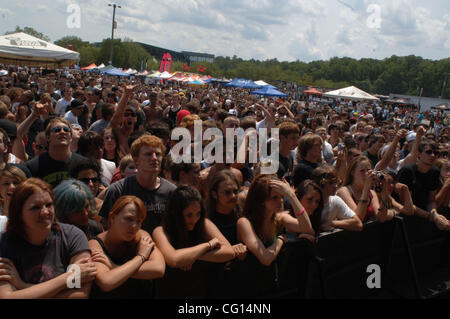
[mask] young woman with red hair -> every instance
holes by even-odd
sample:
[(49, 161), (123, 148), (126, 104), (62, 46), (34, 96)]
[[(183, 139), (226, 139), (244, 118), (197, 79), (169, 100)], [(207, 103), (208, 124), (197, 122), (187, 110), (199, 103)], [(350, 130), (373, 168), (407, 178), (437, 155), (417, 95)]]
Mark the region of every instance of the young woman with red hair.
[[(53, 203), (53, 193), (50, 185), (37, 178), (31, 178), (16, 187), (10, 201), (7, 231), (0, 236), (0, 299), (11, 298), (20, 299), (55, 298), (88, 298), (92, 282), (97, 274), (95, 265), (90, 259), (91, 255), (87, 239), (84, 233), (77, 227), (56, 222)], [(76, 264), (79, 268), (80, 288), (69, 289), (67, 283), (71, 281), (73, 274), (67, 271), (68, 265)], [(77, 280), (73, 277), (75, 285)]]
[(109, 229), (88, 242), (93, 253), (92, 257), (97, 267), (98, 271), (90, 298), (134, 298), (153, 298), (153, 288), (151, 280), (162, 277), (165, 271), (165, 265), (164, 258), (148, 233), (140, 228), (146, 216), (145, 204), (138, 198), (134, 196), (122, 196), (114, 204), (109, 215), (108, 221)]

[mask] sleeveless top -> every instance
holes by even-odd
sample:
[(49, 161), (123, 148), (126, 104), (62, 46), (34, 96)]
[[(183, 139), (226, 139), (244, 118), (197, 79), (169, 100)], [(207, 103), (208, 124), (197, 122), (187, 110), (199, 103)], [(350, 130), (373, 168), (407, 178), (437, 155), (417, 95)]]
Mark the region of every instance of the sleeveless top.
[[(143, 280), (130, 278), (120, 286), (113, 290), (109, 292), (102, 291), (96, 284), (94, 280), (91, 291), (89, 298), (92, 299), (154, 299), (154, 288), (151, 280)], [(97, 241), (102, 248), (104, 253), (108, 257), (117, 265), (122, 265), (128, 261), (123, 260), (119, 260), (112, 257), (106, 248), (105, 243), (98, 237), (92, 238)]]
[[(375, 214), (374, 209), (372, 203), (372, 199), (373, 197), (370, 191), (369, 192), (369, 204), (366, 210), (366, 213), (363, 223), (365, 223), (375, 218)], [(351, 187), (349, 186), (347, 186), (347, 188), (356, 204), (358, 204), (358, 200), (357, 200)]]

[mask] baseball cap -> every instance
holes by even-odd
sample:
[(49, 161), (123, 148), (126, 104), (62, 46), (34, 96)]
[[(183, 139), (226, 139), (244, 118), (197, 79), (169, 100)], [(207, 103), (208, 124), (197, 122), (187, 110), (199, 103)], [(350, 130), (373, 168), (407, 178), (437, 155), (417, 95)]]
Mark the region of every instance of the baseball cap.
[(412, 132), (408, 134), (406, 138), (407, 143), (408, 142), (413, 141), (416, 139), (416, 133), (414, 132)]
[(8, 135), (11, 141), (17, 138), (17, 127), (15, 123), (11, 121), (4, 119), (0, 119), (0, 128), (2, 128)]
[(185, 110), (180, 110), (177, 114), (177, 125), (179, 125), (184, 117), (190, 115), (191, 113), (189, 111)]
[(84, 104), (81, 100), (77, 99), (76, 99), (72, 100), (72, 101), (70, 105), (72, 109), (82, 106), (84, 106)]

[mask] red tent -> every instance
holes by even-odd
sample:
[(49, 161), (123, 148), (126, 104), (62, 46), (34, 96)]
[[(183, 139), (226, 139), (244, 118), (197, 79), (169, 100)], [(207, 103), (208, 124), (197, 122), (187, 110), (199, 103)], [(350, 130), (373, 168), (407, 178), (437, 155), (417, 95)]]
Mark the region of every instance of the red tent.
[(309, 95), (322, 95), (323, 93), (319, 91), (314, 88), (310, 88), (307, 90), (303, 91), (304, 94)]
[(92, 64), (86, 67), (83, 67), (82, 70), (89, 70), (93, 68), (97, 68), (98, 66), (94, 63), (92, 63)]

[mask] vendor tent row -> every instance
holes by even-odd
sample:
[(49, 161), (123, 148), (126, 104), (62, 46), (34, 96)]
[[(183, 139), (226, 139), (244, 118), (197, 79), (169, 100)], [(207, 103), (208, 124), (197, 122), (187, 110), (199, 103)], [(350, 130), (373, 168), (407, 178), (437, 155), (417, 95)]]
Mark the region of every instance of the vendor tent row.
[[(33, 66), (37, 66), (51, 68), (59, 68), (73, 65), (78, 63), (80, 59), (79, 53), (56, 45), (24, 33), (18, 33), (0, 36), (0, 63)], [(144, 76), (158, 80), (162, 80), (184, 82), (194, 86), (205, 86), (211, 82), (220, 82), (229, 87), (237, 87), (257, 90), (250, 93), (265, 96), (287, 97), (288, 96), (277, 90), (277, 88), (263, 81), (252, 82), (252, 80), (236, 78), (231, 81), (224, 79), (215, 79), (210, 76), (201, 76), (197, 74), (190, 74), (179, 72), (172, 74), (168, 72), (148, 74), (147, 71), (139, 73), (137, 70), (128, 69), (124, 70), (110, 66), (102, 65), (98, 66), (94, 63), (82, 69), (86, 71), (98, 70), (102, 74), (127, 77), (133, 76)], [(362, 101), (362, 100), (375, 101), (379, 99), (353, 86), (325, 93), (320, 92), (312, 88), (305, 90), (303, 94), (320, 95), (324, 97), (348, 99)]]

